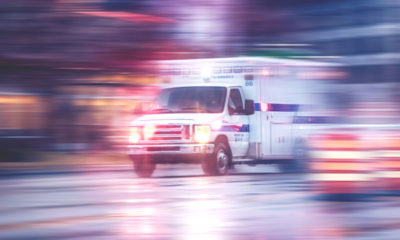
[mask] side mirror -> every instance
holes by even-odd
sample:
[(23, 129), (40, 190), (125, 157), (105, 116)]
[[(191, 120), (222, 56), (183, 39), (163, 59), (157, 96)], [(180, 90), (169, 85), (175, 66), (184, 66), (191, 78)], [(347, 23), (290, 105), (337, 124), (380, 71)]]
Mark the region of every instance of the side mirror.
[(254, 101), (249, 99), (246, 99), (245, 102), (245, 112), (247, 115), (251, 115), (254, 114), (255, 111), (254, 106)]

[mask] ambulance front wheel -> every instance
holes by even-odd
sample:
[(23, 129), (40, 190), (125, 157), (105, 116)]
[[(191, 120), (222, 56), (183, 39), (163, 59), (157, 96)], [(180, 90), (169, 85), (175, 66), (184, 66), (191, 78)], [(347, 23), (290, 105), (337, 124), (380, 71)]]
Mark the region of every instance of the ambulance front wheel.
[(202, 168), (205, 174), (208, 175), (226, 175), (231, 165), (231, 156), (227, 144), (223, 142), (220, 142), (215, 145), (214, 153), (206, 157), (202, 162)]
[(150, 157), (145, 157), (147, 156), (139, 158), (137, 157), (131, 157), (131, 158), (133, 162), (134, 170), (137, 176), (141, 178), (147, 178), (151, 177), (156, 168), (156, 164), (154, 163)]

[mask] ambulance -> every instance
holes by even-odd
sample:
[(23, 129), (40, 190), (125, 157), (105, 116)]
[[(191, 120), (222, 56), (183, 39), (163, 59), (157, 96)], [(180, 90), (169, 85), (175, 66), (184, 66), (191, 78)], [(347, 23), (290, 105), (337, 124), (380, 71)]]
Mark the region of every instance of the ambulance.
[(296, 60), (259, 57), (236, 57), (232, 58), (181, 60), (162, 61), (157, 63), (160, 69), (161, 89), (149, 112), (134, 120), (130, 127), (128, 151), (134, 165), (134, 170), (139, 177), (150, 177), (158, 164), (191, 163), (199, 163), (206, 175), (225, 175), (236, 164), (246, 164), (253, 165), (265, 163), (278, 163), (288, 169), (301, 169), (304, 165), (306, 151), (304, 140), (315, 127), (327, 122), (327, 117), (317, 113), (324, 107), (324, 97), (328, 80), (338, 78), (341, 74), (336, 64)]

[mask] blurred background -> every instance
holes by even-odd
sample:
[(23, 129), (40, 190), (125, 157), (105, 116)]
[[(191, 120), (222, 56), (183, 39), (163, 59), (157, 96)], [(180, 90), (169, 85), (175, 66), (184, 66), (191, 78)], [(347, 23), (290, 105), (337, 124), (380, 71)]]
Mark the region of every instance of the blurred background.
[[(313, 139), (311, 148), (316, 149), (312, 167), (316, 172), (361, 170), (365, 173), (391, 170), (389, 176), (378, 175), (358, 186), (349, 190), (348, 186), (330, 185), (314, 180), (322, 192), (337, 193), (357, 193), (372, 190), (399, 190), (399, 168), (400, 133), (398, 128), (400, 112), (400, 0), (168, 0), (2, 0), (0, 4), (0, 163), (2, 182), (2, 203), (0, 225), (1, 236), (13, 239), (25, 238), (33, 233), (41, 239), (107, 236), (120, 239), (124, 236), (159, 238), (176, 238), (168, 223), (171, 205), (177, 198), (178, 206), (172, 204), (172, 209), (190, 209), (177, 217), (179, 227), (184, 222), (197, 224), (184, 229), (187, 236), (225, 239), (216, 233), (226, 231), (232, 233), (235, 240), (250, 237), (263, 239), (269, 235), (273, 239), (359, 239), (370, 235), (374, 239), (395, 239), (399, 232), (398, 199), (390, 195), (376, 202), (346, 205), (310, 203), (309, 180), (297, 175), (252, 175), (245, 167), (237, 178), (194, 178), (200, 174), (183, 168), (165, 168), (166, 175), (185, 172), (183, 178), (155, 180), (132, 180), (132, 176), (112, 174), (91, 175), (87, 169), (76, 172), (78, 181), (86, 183), (85, 187), (75, 185), (74, 175), (49, 178), (36, 172), (32, 181), (32, 169), (43, 171), (44, 167), (87, 164), (95, 166), (106, 165), (113, 167), (126, 164), (125, 148), (129, 123), (148, 107), (158, 90), (159, 79), (154, 61), (162, 60), (249, 56), (262, 56), (289, 59), (301, 59), (339, 63), (346, 74), (333, 91), (332, 100), (336, 115), (345, 118), (344, 122), (358, 125), (349, 129), (329, 130)], [(332, 159), (328, 151), (338, 148), (357, 150), (357, 162), (363, 153), (375, 152), (366, 165), (324, 165), (325, 159)], [(60, 215), (72, 223), (87, 222), (88, 228), (84, 231), (74, 229), (78, 235), (56, 235), (57, 231), (40, 231)], [(66, 206), (101, 209), (98, 218), (64, 216), (68, 211)], [(289, 210), (266, 209), (270, 228), (264, 229), (264, 216), (258, 215), (265, 206), (275, 206), (281, 199)], [(181, 194), (194, 186), (204, 190), (200, 203)], [(53, 215), (46, 211), (50, 219), (23, 218), (37, 215), (37, 208), (47, 210), (47, 206), (61, 212)], [(197, 207), (211, 214), (218, 213), (215, 225), (205, 225), (207, 217), (194, 218), (199, 215)], [(102, 224), (116, 224), (111, 232), (87, 231), (97, 225), (99, 219)], [(241, 213), (247, 216), (247, 224), (254, 224), (249, 233), (240, 229)], [(292, 223), (296, 228), (289, 233), (273, 220)], [(241, 202), (255, 202), (241, 209), (239, 202), (229, 202), (227, 196), (234, 196)], [(63, 219), (55, 224), (59, 234), (64, 230)], [(198, 227), (211, 230), (210, 235), (199, 235)], [(226, 183), (239, 182), (234, 189), (226, 188)], [(363, 218), (376, 221), (377, 225), (363, 222)], [(267, 167), (255, 171), (277, 172)], [(96, 196), (106, 201), (91, 203)], [(263, 186), (256, 186), (253, 181), (263, 181)], [(386, 180), (376, 186), (379, 176)], [(121, 169), (131, 173), (131, 165)], [(133, 230), (129, 226), (139, 224), (139, 229)], [(156, 205), (163, 198), (167, 205)], [(322, 225), (312, 227), (314, 219)], [(25, 197), (33, 202), (19, 202)], [(35, 211), (26, 213), (20, 209), (29, 209)]]
[[(250, 0), (181, 1), (87, 0), (68, 0), (2, 1), (0, 29), (0, 103), (1, 119), (0, 124), (1, 150), (5, 156), (15, 148), (23, 158), (21, 149), (34, 150), (58, 150), (67, 151), (115, 148), (126, 140), (122, 138), (125, 126), (130, 121), (137, 102), (149, 100), (154, 96), (158, 80), (155, 74), (156, 70), (151, 62), (155, 60), (243, 56), (266, 56), (336, 62), (344, 65), (347, 76), (343, 81), (355, 88), (354, 95), (345, 92), (343, 98), (347, 105), (367, 108), (370, 116), (375, 104), (379, 108), (385, 107), (391, 115), (397, 117), (399, 58), (399, 2), (394, 0), (315, 1), (311, 0), (295, 1), (290, 0), (276, 1)], [(376, 103), (367, 104), (365, 100)]]

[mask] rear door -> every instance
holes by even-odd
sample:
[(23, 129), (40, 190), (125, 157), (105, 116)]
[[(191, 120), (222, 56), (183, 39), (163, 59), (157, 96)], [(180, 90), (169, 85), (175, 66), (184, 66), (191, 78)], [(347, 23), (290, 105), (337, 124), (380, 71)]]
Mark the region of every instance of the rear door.
[(264, 157), (273, 156), (278, 156), (289, 155), (291, 150), (292, 134), (292, 126), (293, 114), (297, 105), (293, 104), (290, 104), (291, 95), (289, 90), (292, 88), (290, 79), (283, 79), (276, 76), (270, 76), (265, 78), (260, 82), (261, 86), (260, 108), (261, 112), (262, 146)]
[(290, 155), (291, 151), (292, 133), (292, 126), (293, 114), (289, 109), (293, 106), (290, 104), (271, 104), (271, 109), (269, 113), (271, 121), (271, 151), (272, 155)]

